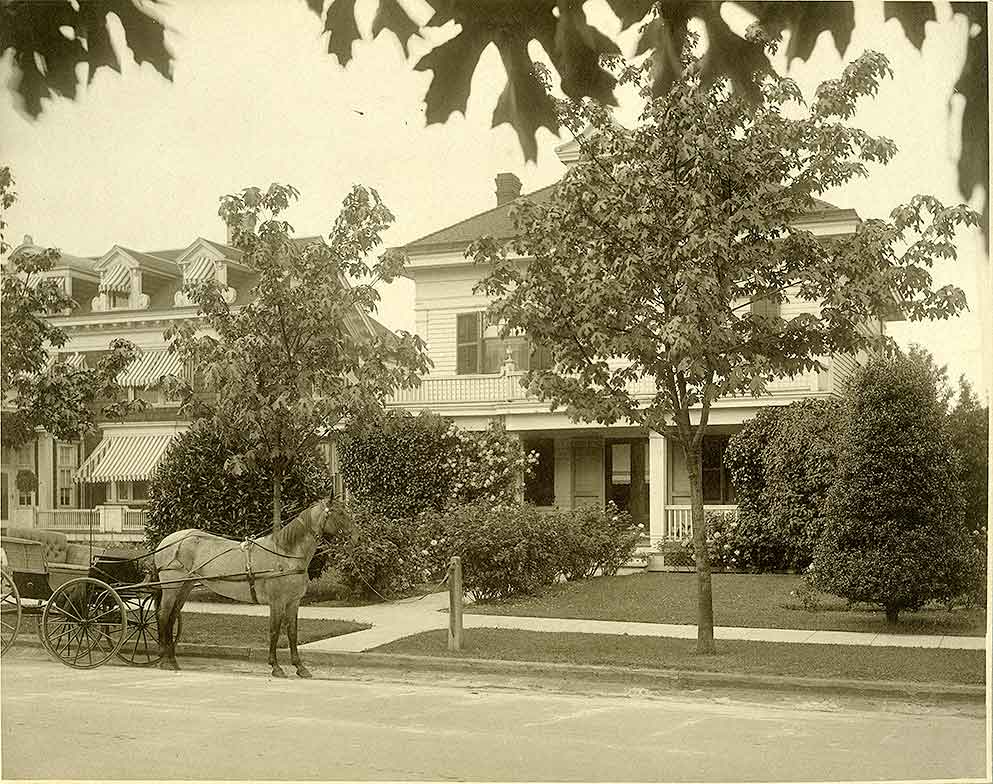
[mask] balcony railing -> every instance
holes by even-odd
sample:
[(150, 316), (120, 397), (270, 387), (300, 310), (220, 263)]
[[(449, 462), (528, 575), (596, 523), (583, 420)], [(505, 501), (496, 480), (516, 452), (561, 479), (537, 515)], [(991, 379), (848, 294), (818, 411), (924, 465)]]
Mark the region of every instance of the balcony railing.
[[(693, 532), (691, 505), (668, 505), (666, 509), (664, 539), (669, 540), (684, 541), (692, 538)], [(729, 513), (737, 516), (738, 510), (738, 505), (718, 505), (704, 504), (705, 515), (716, 513)]]
[(100, 511), (96, 509), (56, 509), (52, 510), (37, 510), (36, 527), (44, 529), (61, 531), (65, 532), (72, 531), (89, 531), (90, 529), (99, 530), (100, 520)]
[[(426, 407), (463, 404), (520, 402), (529, 400), (538, 401), (520, 384), (525, 374), (522, 370), (504, 374), (476, 375), (430, 376), (422, 379), (420, 386), (396, 392), (390, 401), (390, 405), (400, 407)], [(808, 372), (792, 378), (776, 380), (767, 384), (767, 391), (773, 395), (781, 395), (828, 391), (835, 378), (834, 374), (819, 374), (815, 372)], [(653, 379), (643, 379), (631, 384), (631, 391), (636, 395), (650, 396), (655, 394), (656, 388)]]

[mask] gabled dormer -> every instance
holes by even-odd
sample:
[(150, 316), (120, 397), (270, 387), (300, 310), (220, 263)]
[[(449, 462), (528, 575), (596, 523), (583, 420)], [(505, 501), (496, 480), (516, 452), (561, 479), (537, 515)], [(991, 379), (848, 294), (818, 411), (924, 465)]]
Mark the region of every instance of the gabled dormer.
[(236, 301), (238, 294), (238, 287), (244, 287), (251, 275), (251, 269), (240, 262), (242, 252), (238, 249), (202, 238), (198, 238), (176, 258), (176, 262), (182, 273), (181, 283), (174, 296), (173, 304), (178, 307), (185, 307), (194, 305), (183, 289), (190, 284), (211, 280), (217, 281), (222, 287), (224, 300), (230, 304)]
[[(99, 274), (94, 268), (94, 260), (65, 253), (61, 253), (50, 270), (34, 274), (36, 280), (55, 280), (67, 294), (78, 302), (77, 312), (87, 312), (90, 299), (97, 293)], [(20, 245), (11, 250), (5, 269), (9, 274), (19, 275), (18, 259), (24, 254), (43, 253), (46, 249), (36, 244), (30, 235), (25, 235)], [(61, 315), (68, 315), (73, 311), (67, 310)]]
[(92, 310), (97, 311), (126, 310), (147, 310), (155, 299), (155, 304), (171, 291), (181, 277), (180, 269), (173, 260), (116, 245), (97, 261), (93, 268), (100, 274), (99, 293), (92, 301)]

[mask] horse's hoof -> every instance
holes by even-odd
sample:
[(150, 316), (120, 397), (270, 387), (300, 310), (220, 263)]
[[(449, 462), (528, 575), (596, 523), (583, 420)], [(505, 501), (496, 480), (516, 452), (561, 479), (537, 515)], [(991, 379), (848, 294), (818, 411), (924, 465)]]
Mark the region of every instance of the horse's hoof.
[(303, 665), (298, 665), (296, 670), (298, 677), (303, 678), (312, 678), (313, 676), (311, 672)]
[(273, 666), (271, 674), (272, 674), (272, 677), (283, 678), (287, 677), (284, 671), (277, 665)]

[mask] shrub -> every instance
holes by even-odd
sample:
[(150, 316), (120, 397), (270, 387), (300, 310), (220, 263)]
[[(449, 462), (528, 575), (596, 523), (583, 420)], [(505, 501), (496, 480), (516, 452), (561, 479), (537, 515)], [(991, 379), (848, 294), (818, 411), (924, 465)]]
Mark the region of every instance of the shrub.
[(344, 481), (352, 497), (369, 509), (394, 518), (412, 517), (423, 512), (483, 500), (493, 503), (512, 503), (517, 500), (522, 476), (537, 459), (524, 453), (519, 439), (495, 421), (483, 432), (463, 431), (446, 418), (425, 411), (415, 416), (405, 412), (390, 412), (382, 417), (365, 422), (356, 432), (343, 435), (340, 440), (340, 456)]
[(805, 570), (809, 565), (825, 523), (828, 491), (836, 476), (842, 413), (841, 403), (833, 401), (804, 401), (762, 411), (731, 439), (726, 458), (738, 496), (739, 516), (734, 546), (741, 551), (737, 567), (758, 571), (783, 570)]
[(959, 464), (948, 433), (933, 374), (911, 358), (901, 355), (891, 359), (875, 359), (855, 373), (850, 383), (837, 481), (829, 491), (827, 523), (810, 571), (815, 588), (855, 601), (882, 605), (891, 623), (897, 621), (900, 611), (918, 609), (930, 600), (947, 600), (963, 592), (970, 580), (971, 546), (962, 524), (963, 506), (959, 478)]
[(442, 508), (450, 499), (455, 478), (451, 456), (458, 451), (459, 441), (448, 420), (429, 412), (423, 412), (414, 417), (406, 412), (390, 412), (379, 418), (363, 422), (356, 431), (342, 434), (339, 440), (339, 456), (343, 479), (350, 495), (358, 504), (379, 514), (397, 518), (411, 517), (423, 511)]
[(334, 540), (327, 557), (329, 570), (333, 569), (343, 589), (352, 597), (389, 599), (406, 594), (423, 576), (423, 565), (417, 551), (417, 532), (415, 524), (410, 520), (390, 518), (367, 508), (353, 506), (347, 511), (358, 530), (357, 538), (345, 542)]
[[(154, 547), (167, 535), (178, 530), (196, 528), (237, 540), (271, 531), (272, 509), (272, 471), (268, 465), (262, 464), (236, 475), (225, 471), (223, 467), (227, 458), (248, 447), (239, 434), (219, 431), (205, 419), (195, 423), (184, 433), (173, 439), (150, 482), (148, 514), (145, 535), (150, 546)], [(315, 449), (297, 456), (290, 464), (282, 484), (283, 520), (288, 521), (310, 504), (331, 492), (331, 482), (326, 463)], [(310, 575), (315, 578), (323, 568), (323, 558), (319, 555), (311, 562)]]
[(612, 575), (632, 556), (640, 536), (640, 530), (633, 523), (628, 512), (620, 512), (611, 502), (606, 510), (593, 507), (584, 507), (574, 510), (546, 514), (546, 521), (552, 530), (553, 544), (558, 553), (559, 570), (567, 580), (585, 579), (595, 574)]
[(421, 539), (430, 536), (424, 548), (429, 553), (425, 558), (430, 570), (443, 572), (452, 556), (461, 556), (464, 589), (476, 602), (503, 599), (520, 594), (534, 594), (542, 587), (553, 584), (559, 573), (559, 554), (555, 545), (555, 524), (535, 507), (525, 504), (495, 506), (485, 503), (476, 503), (450, 509), (443, 514), (429, 513), (421, 517)]

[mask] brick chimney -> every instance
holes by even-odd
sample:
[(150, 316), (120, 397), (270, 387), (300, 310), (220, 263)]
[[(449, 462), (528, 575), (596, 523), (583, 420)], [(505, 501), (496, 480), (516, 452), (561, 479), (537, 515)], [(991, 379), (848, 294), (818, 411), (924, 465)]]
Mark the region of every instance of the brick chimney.
[(522, 184), (518, 177), (512, 173), (506, 172), (498, 173), (495, 179), (496, 187), (496, 196), (498, 206), (512, 201), (521, 195)]

